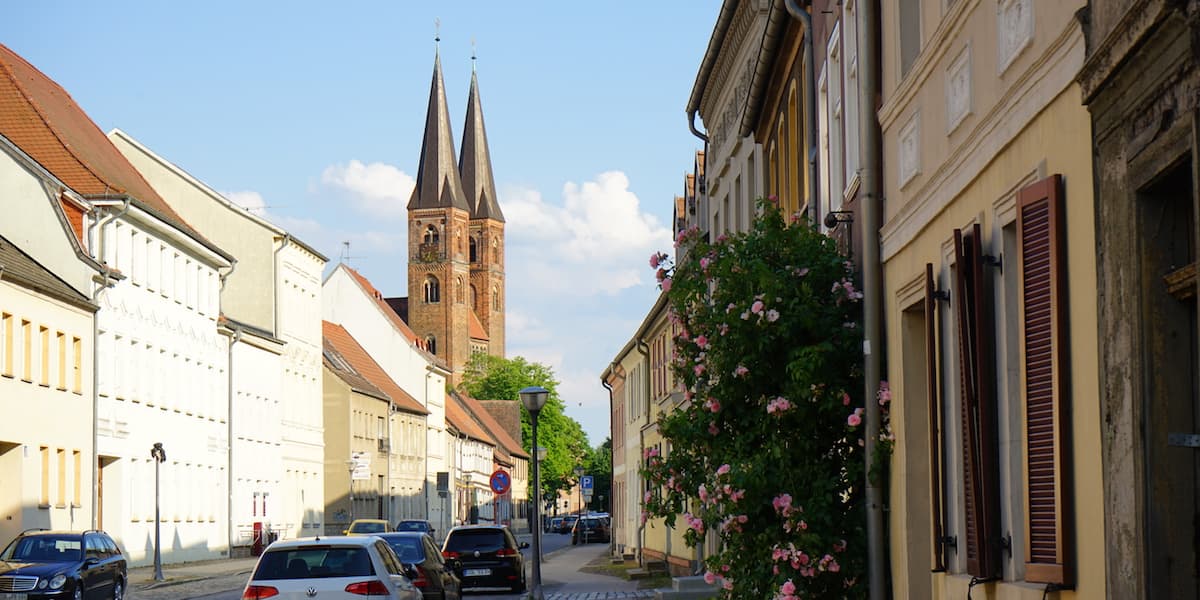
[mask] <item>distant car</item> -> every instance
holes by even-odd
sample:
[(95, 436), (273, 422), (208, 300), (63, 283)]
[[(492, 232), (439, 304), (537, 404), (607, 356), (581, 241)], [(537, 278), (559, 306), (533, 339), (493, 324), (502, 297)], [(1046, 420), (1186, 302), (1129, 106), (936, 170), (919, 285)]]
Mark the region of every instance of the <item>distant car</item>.
[(376, 519), (357, 519), (350, 524), (349, 528), (342, 532), (346, 535), (372, 535), (378, 533), (382, 533), (391, 531), (390, 525), (386, 520)]
[(610, 542), (610, 528), (605, 518), (587, 516), (577, 520), (571, 532), (572, 538), (572, 544), (595, 542)]
[(425, 533), (434, 538), (435, 530), (431, 523), (427, 520), (407, 519), (399, 522), (395, 526), (394, 531), (399, 532), (411, 532), (413, 531)]
[(19, 534), (0, 554), (0, 590), (13, 593), (0, 594), (0, 598), (39, 599), (124, 599), (127, 588), (127, 562), (122, 552), (107, 533), (93, 530), (79, 532), (32, 530)]
[(404, 568), (394, 550), (382, 539), (361, 535), (306, 538), (279, 541), (268, 546), (261, 556), (241, 596), (242, 600), (259, 600), (269, 598), (287, 600), (319, 598), (323, 600), (357, 600), (365, 597), (383, 597), (395, 600), (422, 600), (422, 593), (404, 573)]
[(526, 542), (518, 543), (507, 527), (491, 525), (469, 525), (452, 528), (447, 534), (442, 550), (443, 557), (448, 560), (459, 560), (459, 565), (455, 570), (462, 582), (462, 588), (481, 587), (507, 587), (516, 593), (526, 590), (526, 582), (523, 557), (520, 550), (529, 546)]
[(553, 532), (557, 532), (561, 526), (562, 522), (562, 517), (553, 517), (548, 519), (544, 531), (548, 533)]
[(444, 560), (440, 551), (435, 546), (431, 537), (426, 533), (419, 531), (403, 531), (398, 532), (375, 534), (386, 542), (397, 554), (409, 577), (417, 588), (421, 589), (426, 600), (459, 600), (461, 596), (461, 582), (455, 572), (456, 568), (460, 566), (457, 559)]
[(555, 530), (555, 533), (570, 533), (578, 516), (576, 515), (567, 515), (561, 518), (563, 519)]

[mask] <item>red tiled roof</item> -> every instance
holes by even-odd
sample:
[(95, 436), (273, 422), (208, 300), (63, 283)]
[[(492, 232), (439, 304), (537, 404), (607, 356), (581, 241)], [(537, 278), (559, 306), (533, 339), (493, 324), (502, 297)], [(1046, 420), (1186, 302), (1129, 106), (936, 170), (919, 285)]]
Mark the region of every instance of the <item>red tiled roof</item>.
[(473, 339), (484, 341), (490, 340), (490, 338), (486, 330), (473, 310), (469, 310), (469, 336)]
[(492, 434), (502, 448), (514, 456), (528, 459), (529, 455), (524, 451), (521, 443), (515, 440), (486, 409), (473, 398), (464, 393), (459, 395), (465, 406), (481, 425)]
[(0, 133), (73, 190), (85, 196), (112, 196), (129, 195), (150, 211), (200, 241), (208, 242), (197, 233), (170, 207), (125, 158), (63, 88), (6, 46), (0, 43)]
[(392, 399), (393, 403), (401, 410), (418, 414), (426, 415), (430, 412), (412, 396), (397, 385), (376, 362), (341, 325), (323, 321), (323, 336), (357, 373)]
[(498, 445), (495, 439), (479, 426), (459, 400), (452, 394), (446, 394), (446, 420), (461, 433), (469, 437), (494, 446)]

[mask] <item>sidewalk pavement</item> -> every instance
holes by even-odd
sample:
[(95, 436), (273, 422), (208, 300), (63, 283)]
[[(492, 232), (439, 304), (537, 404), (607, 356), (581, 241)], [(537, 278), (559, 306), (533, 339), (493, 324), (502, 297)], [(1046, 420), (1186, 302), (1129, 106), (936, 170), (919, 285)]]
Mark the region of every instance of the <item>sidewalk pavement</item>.
[(608, 554), (609, 546), (605, 544), (568, 546), (547, 556), (541, 568), (543, 590), (546, 600), (603, 600), (626, 599), (647, 599), (655, 597), (652, 590), (638, 590), (638, 582), (630, 581), (607, 575), (589, 573), (579, 570), (591, 562)]

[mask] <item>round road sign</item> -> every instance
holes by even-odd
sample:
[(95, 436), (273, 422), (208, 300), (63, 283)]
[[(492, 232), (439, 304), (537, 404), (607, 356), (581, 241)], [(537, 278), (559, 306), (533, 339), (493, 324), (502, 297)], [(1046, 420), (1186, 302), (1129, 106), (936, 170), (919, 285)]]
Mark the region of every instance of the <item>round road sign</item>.
[(511, 484), (511, 479), (509, 474), (502, 469), (498, 469), (493, 472), (490, 478), (490, 487), (494, 493), (502, 495), (509, 491)]

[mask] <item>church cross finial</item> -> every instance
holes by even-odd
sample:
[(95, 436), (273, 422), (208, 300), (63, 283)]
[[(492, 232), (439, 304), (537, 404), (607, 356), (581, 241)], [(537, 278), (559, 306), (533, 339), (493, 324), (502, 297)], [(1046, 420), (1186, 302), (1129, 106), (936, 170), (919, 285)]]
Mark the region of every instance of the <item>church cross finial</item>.
[(440, 17), (435, 17), (435, 46), (440, 46)]
[(471, 57), (472, 63), (472, 72), (475, 72), (476, 68), (477, 51), (476, 46), (476, 40), (475, 36), (472, 36), (471, 39), (472, 53)]

